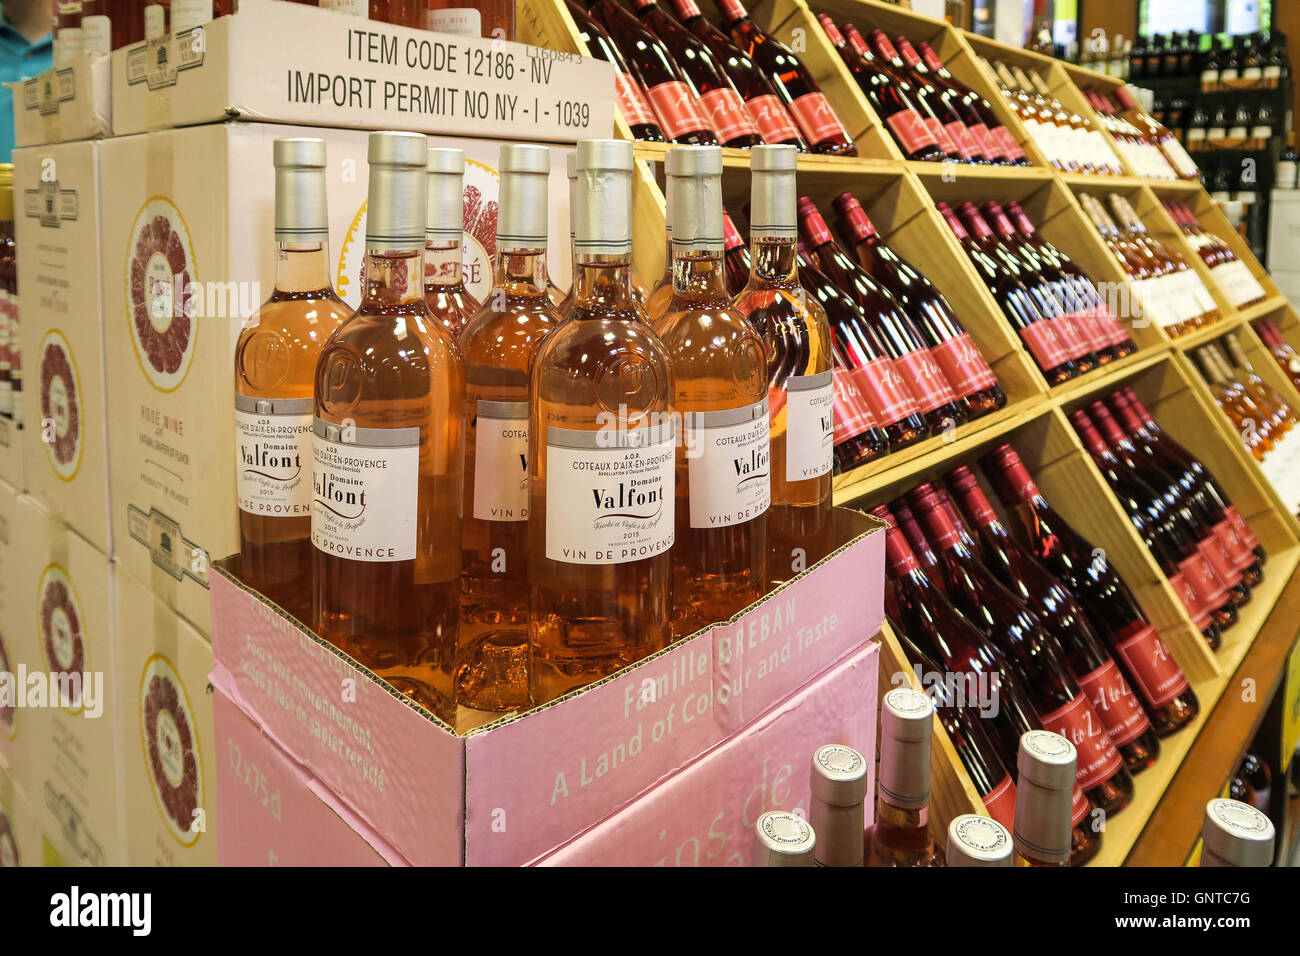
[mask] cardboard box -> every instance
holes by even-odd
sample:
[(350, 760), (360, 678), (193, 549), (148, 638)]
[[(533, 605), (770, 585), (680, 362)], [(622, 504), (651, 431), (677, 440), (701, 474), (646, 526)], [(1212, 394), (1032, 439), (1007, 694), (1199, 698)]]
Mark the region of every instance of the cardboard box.
[(112, 564), (106, 557), (30, 497), (22, 495), (17, 506), (16, 537), (22, 544), (23, 559), (16, 568), (18, 700), (16, 709), (20, 732), (14, 765), (46, 833), (62, 858), (73, 864), (118, 865), (122, 863), (122, 820), (124, 813), (119, 775), (120, 756), (114, 703), (117, 678), (113, 618)]
[(219, 806), (221, 832), (239, 836), (222, 841), (218, 850), (221, 866), (381, 866), (402, 862), (399, 855), (342, 804), (317, 780), (309, 776), (219, 691), (214, 696), (215, 726), (221, 752), (217, 772), (222, 797)]
[(0, 769), (0, 869), (23, 866), (40, 866), (43, 862), (41, 830), (39, 823), (23, 790), (13, 775)]
[[(820, 679), (781, 704), (754, 725), (662, 783), (650, 793), (539, 862), (546, 866), (749, 866), (754, 825), (762, 812), (787, 809), (809, 816), (811, 754), (824, 743), (839, 743), (854, 747), (866, 757), (868, 766), (867, 794), (874, 794), (879, 646), (871, 643)], [(865, 811), (868, 824), (874, 819), (870, 797)]]
[(52, 68), (14, 85), (15, 140), (18, 147), (92, 139), (112, 135), (110, 81), (110, 62), (108, 56), (80, 51), (67, 65)]
[(24, 253), (18, 257), (18, 285), (23, 291), (22, 346), (24, 353), (25, 426), (21, 434), (27, 492), (107, 555), (111, 555), (106, 409), (106, 376), (102, 300), (99, 199), (99, 145), (94, 141), (16, 150), (14, 157), (17, 242)]
[(613, 68), (602, 61), (516, 43), (399, 27), (328, 10), (265, 0), (242, 0), (238, 13), (183, 32), (112, 52), (113, 125), (118, 135), (157, 129), (240, 119), (362, 129), (398, 129), (437, 134), (562, 143), (613, 135), (615, 109)]
[[(749, 727), (780, 702), (868, 643), (883, 619), (883, 533), (874, 518), (842, 509), (836, 511), (838, 550), (726, 623), (714, 625), (633, 666), (520, 717), (504, 718), (459, 736), (239, 582), (230, 569), (237, 561), (222, 562), (213, 578), (214, 684), (295, 760), (415, 865), (517, 865), (539, 858), (639, 798), (684, 766)], [(509, 820), (505, 839), (499, 831), (501, 819)]]
[(120, 569), (116, 577), (115, 614), (119, 667), (116, 702), (121, 742), (121, 763), (125, 804), (125, 865), (133, 866), (217, 864), (216, 742), (213, 729), (212, 700), (207, 684), (212, 664), (211, 646), (191, 625), (148, 592), (145, 586)]
[[(108, 383), (111, 523), (115, 554), (130, 571), (205, 634), (211, 632), (209, 605), (210, 558), (232, 553), (237, 547), (235, 500), (236, 450), (233, 416), (233, 352), (243, 321), (272, 293), (275, 267), (273, 139), (288, 136), (319, 136), (327, 140), (331, 252), (336, 290), (353, 306), (359, 301), (359, 277), (364, 255), (367, 133), (358, 131), (251, 124), (220, 124), (110, 139), (101, 145), (101, 181), (107, 184), (101, 200), (104, 321), (108, 367), (115, 370)], [(466, 151), (466, 260), (470, 291), (482, 296), (491, 287), (499, 142), (430, 138), (430, 145), (460, 147)], [(552, 158), (550, 243), (560, 277), (569, 269), (565, 150), (555, 149)], [(193, 295), (174, 295), (177, 285), (194, 287)], [(175, 313), (192, 306), (195, 318)]]

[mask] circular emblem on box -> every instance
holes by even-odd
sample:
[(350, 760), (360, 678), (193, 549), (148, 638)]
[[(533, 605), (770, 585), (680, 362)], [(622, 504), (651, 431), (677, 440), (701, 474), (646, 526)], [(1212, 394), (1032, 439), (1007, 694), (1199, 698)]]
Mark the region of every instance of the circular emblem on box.
[(156, 196), (147, 201), (136, 216), (129, 236), (126, 293), (127, 317), (133, 344), (141, 367), (155, 388), (167, 392), (175, 390), (183, 381), (192, 361), (196, 341), (198, 302), (192, 242), (181, 213), (167, 198)]
[(39, 365), (42, 440), (52, 467), (61, 480), (71, 481), (76, 475), (80, 462), (83, 432), (81, 414), (79, 379), (69, 344), (59, 330), (50, 330), (42, 343)]
[(162, 654), (155, 654), (146, 662), (141, 679), (139, 710), (146, 768), (159, 808), (172, 836), (184, 846), (193, 846), (201, 834), (198, 811), (203, 808), (203, 781), (193, 713), (183, 683), (171, 663)]
[(82, 679), (86, 669), (85, 641), (83, 631), (84, 620), (76, 595), (66, 571), (58, 564), (50, 564), (42, 574), (39, 587), (39, 613), (40, 643), (45, 664), (50, 673), (64, 679), (59, 681), (60, 705), (69, 711), (76, 712), (80, 710), (82, 701)]
[[(485, 201), (485, 195), (495, 196), (499, 190), (499, 172), (478, 161), (467, 159), (464, 177), (464, 215), (462, 259), (464, 286), (469, 293), (480, 301), (491, 291), (496, 243), (497, 203), (494, 199)], [(352, 303), (359, 303), (364, 284), (366, 205), (364, 201), (351, 220), (340, 249), (334, 285), (338, 294)]]

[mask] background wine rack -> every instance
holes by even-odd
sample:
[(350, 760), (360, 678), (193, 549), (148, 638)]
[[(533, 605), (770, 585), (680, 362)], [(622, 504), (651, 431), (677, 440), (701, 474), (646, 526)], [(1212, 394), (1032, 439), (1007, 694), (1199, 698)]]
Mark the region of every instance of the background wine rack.
[[(756, 23), (799, 53), (859, 147), (857, 157), (799, 156), (799, 190), (826, 210), (832, 197), (848, 189), (858, 196), (885, 242), (932, 278), (984, 353), (1009, 397), (1005, 409), (835, 478), (835, 503), (868, 506), (889, 500), (1006, 440), (1015, 445), (1049, 500), (1112, 561), (1190, 679), (1202, 707), (1194, 723), (1162, 741), (1158, 762), (1136, 777), (1132, 804), (1107, 823), (1102, 848), (1092, 865), (1181, 863), (1191, 854), (1204, 800), (1221, 792), (1263, 717), (1268, 687), (1278, 687), (1278, 666), (1269, 674), (1245, 673), (1261, 662), (1283, 660), (1296, 639), (1297, 621), (1284, 609), (1300, 603), (1300, 520), (1288, 513), (1215, 400), (1189, 353), (1193, 348), (1235, 332), (1260, 375), (1299, 409), (1300, 397), (1249, 324), (1265, 315), (1300, 350), (1300, 318), (1198, 182), (1144, 180), (1125, 164), (1126, 176), (1060, 174), (1047, 163), (981, 59), (995, 59), (1039, 72), (1054, 95), (1105, 133), (1082, 90), (1110, 91), (1122, 81), (993, 41), (877, 0), (759, 0), (750, 10)], [(1153, 236), (1183, 256), (1213, 294), (1223, 318), (1212, 326), (1176, 339), (1155, 326), (1132, 328), (1136, 353), (1056, 387), (1049, 387), (937, 211), (935, 201), (1019, 200), (1041, 233), (1099, 282), (1124, 283), (1125, 276), (1078, 201), (1085, 192), (1102, 199), (1112, 191), (1126, 197)], [(1217, 652), (1208, 648), (1067, 421), (1068, 412), (1122, 385), (1133, 386), (1162, 427), (1210, 468), (1270, 554), (1264, 578)], [(989, 167), (906, 161), (816, 21), (817, 12), (930, 44), (953, 75), (985, 98), (1031, 160), (1030, 167)], [(1170, 199), (1188, 204), (1204, 228), (1225, 241), (1263, 285), (1269, 297), (1244, 311), (1232, 307), (1161, 203)], [(637, 143), (640, 166), (635, 199), (634, 271), (650, 286), (664, 271), (663, 144)], [(983, 804), (937, 719), (931, 825), (937, 836), (958, 812), (983, 812)], [(519, 0), (520, 40), (588, 55), (562, 0)], [(724, 149), (724, 201), (739, 223), (749, 190), (748, 159), (744, 150)], [(881, 685), (915, 678), (888, 623), (882, 631)], [(1226, 692), (1244, 677), (1267, 684), (1253, 710)], [(1216, 720), (1214, 739), (1200, 743), (1200, 731)], [(1139, 842), (1149, 824), (1162, 842)], [(1179, 805), (1161, 806), (1167, 790), (1178, 795)], [(616, 133), (632, 138), (620, 117)]]

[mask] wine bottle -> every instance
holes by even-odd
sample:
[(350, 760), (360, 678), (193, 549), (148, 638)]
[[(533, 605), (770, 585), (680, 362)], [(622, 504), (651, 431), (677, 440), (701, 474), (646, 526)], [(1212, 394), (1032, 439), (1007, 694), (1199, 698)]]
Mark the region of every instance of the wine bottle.
[(676, 539), (673, 551), (673, 636), (686, 636), (714, 622), (725, 621), (764, 595), (767, 516), (771, 498), (767, 365), (763, 341), (748, 319), (732, 307), (724, 279), (721, 192), (722, 158), (719, 147), (676, 146), (668, 152), (665, 169), (673, 220), (671, 297), (662, 317), (652, 323), (673, 364), (674, 407), (683, 417), (683, 437), (676, 454)]
[(1082, 751), (1078, 783), (1092, 801), (1109, 815), (1122, 811), (1132, 797), (1132, 780), (1105, 726), (1066, 665), (1066, 655), (1054, 636), (1047, 632), (1038, 613), (1021, 603), (995, 576), (976, 559), (929, 485), (921, 485), (909, 495), (910, 504), (939, 553), (949, 591), (956, 606), (1006, 654), (1024, 686), (1029, 690), (1044, 727), (1067, 736)]
[(1210, 499), (1222, 508), (1224, 514), (1236, 536), (1255, 558), (1254, 563), (1243, 565), (1243, 572), (1253, 585), (1262, 575), (1262, 569), (1267, 561), (1267, 553), (1215, 478), (1203, 464), (1159, 426), (1131, 387), (1126, 386), (1115, 394), (1111, 407), (1119, 412), (1121, 421), (1132, 436), (1140, 427), (1142, 435), (1155, 450), (1166, 459), (1182, 465), (1195, 475)]
[(823, 273), (854, 299), (871, 325), (879, 333), (897, 372), (904, 380), (918, 404), (918, 409), (933, 434), (942, 433), (966, 422), (967, 414), (930, 351), (920, 332), (901, 309), (896, 299), (839, 247), (821, 215), (808, 197), (800, 197), (798, 201), (801, 234)]
[(727, 211), (723, 209), (723, 234), (724, 238), (726, 283), (728, 291), (733, 297), (743, 289), (748, 280), (752, 267), (752, 258), (748, 248)]
[(945, 83), (962, 97), (978, 115), (980, 122), (971, 127), (977, 139), (981, 139), (981, 133), (986, 133), (985, 140), (995, 161), (1000, 159), (1007, 165), (1029, 165), (1029, 161), (1023, 150), (1007, 128), (997, 117), (991, 104), (976, 92), (962, 83), (948, 71), (928, 43), (918, 42), (917, 49), (925, 63), (938, 82)]
[(1007, 265), (985, 251), (965, 228), (948, 205), (940, 201), (935, 206), (966, 252), (980, 277), (1002, 307), (1004, 314), (1023, 342), (1050, 385), (1060, 384), (1078, 374), (1076, 366), (1067, 356), (1055, 328), (1040, 309), (1030, 291)]
[(1005, 406), (1006, 395), (978, 347), (961, 325), (950, 305), (929, 279), (903, 259), (882, 241), (860, 203), (851, 193), (845, 192), (833, 199), (837, 230), (847, 246), (854, 251), (859, 263), (894, 296), (925, 337), (933, 357), (971, 419)]
[(420, 280), (426, 233), (427, 137), (418, 133), (376, 132), (370, 134), (364, 294), (359, 309), (333, 332), (322, 351), (316, 370), (311, 533), (314, 548), (314, 620), (317, 633), (447, 722), (455, 723), (454, 664), (458, 636), (462, 481), (464, 461), (465, 370), (453, 336), (429, 315)]
[(897, 56), (911, 72), (911, 76), (918, 85), (928, 86), (934, 96), (947, 107), (951, 118), (945, 127), (958, 146), (964, 161), (981, 164), (1005, 164), (1000, 150), (989, 141), (985, 123), (968, 98), (952, 85), (939, 78), (922, 59), (906, 37), (898, 36), (896, 42)]
[[(1156, 736), (1166, 736), (1190, 722), (1198, 712), (1198, 701), (1183, 673), (1121, 579), (1105, 559), (1105, 554), (1078, 535), (1046, 502), (1009, 446), (1003, 445), (984, 468), (992, 477), (1003, 503), (1034, 558), (1059, 578), (1086, 609), (1087, 619), (1109, 646), (1130, 687), (1138, 689)], [(1007, 554), (1009, 566), (1014, 543), (996, 515), (970, 469), (962, 465), (944, 477), (984, 544), (986, 552)]]
[(615, 69), (615, 95), (620, 113), (629, 127), (635, 140), (652, 142), (665, 142), (665, 136), (643, 92), (643, 84), (638, 75), (633, 73), (634, 65), (625, 60), (610, 36), (585, 10), (572, 0), (566, 0), (566, 7), (573, 18), (580, 37), (593, 57), (610, 63)]
[(463, 151), (455, 148), (429, 148), (427, 165), (426, 238), (422, 269), (425, 301), (429, 314), (446, 328), (453, 338), (459, 336), (468, 320), (481, 305), (465, 287), (463, 264), (463, 186), (464, 164)]
[(313, 390), (316, 366), (324, 342), (350, 313), (334, 292), (329, 277), (325, 140), (310, 138), (287, 138), (274, 141), (276, 273), (274, 292), (241, 330), (235, 352), (235, 420), (237, 439), (237, 493), (241, 576), (245, 583), (303, 621), (310, 621), (312, 568), (311, 526), (312, 488), (300, 475), (311, 460)]
[(1053, 261), (1062, 272), (1072, 278), (1076, 292), (1085, 304), (1085, 312), (1076, 318), (1082, 322), (1096, 325), (1098, 329), (1094, 334), (1114, 359), (1125, 357), (1136, 351), (1137, 347), (1122, 323), (1114, 314), (1092, 280), (1068, 257), (1045, 239), (1036, 229), (1018, 202), (1009, 201), (1003, 207), (1022, 239), (1042, 255)]
[(1104, 339), (1099, 328), (1091, 319), (1089, 303), (1072, 276), (1065, 273), (1053, 258), (1042, 254), (1037, 247), (1025, 242), (999, 203), (989, 200), (980, 207), (983, 218), (992, 228), (996, 242), (1024, 266), (1025, 273), (1043, 286), (1054, 302), (1060, 302), (1060, 315), (1052, 319), (1069, 354), (1081, 372), (1113, 361), (1115, 354)]
[(1002, 822), (980, 814), (962, 814), (953, 818), (949, 824), (946, 848), (946, 862), (949, 867), (1013, 867), (1013, 840), (1010, 832)]
[(816, 835), (811, 824), (800, 815), (786, 811), (768, 811), (761, 814), (756, 822), (751, 857), (751, 865), (763, 867), (815, 867)]
[(818, 20), (828, 38), (839, 54), (878, 116), (883, 120), (905, 158), (920, 161), (937, 161), (946, 158), (947, 154), (932, 131), (925, 123), (905, 88), (894, 82), (890, 75), (875, 66), (869, 50), (866, 57), (859, 55), (826, 14), (818, 13)]
[(457, 699), (459, 705), (494, 714), (518, 710), (528, 706), (528, 619), (530, 599), (528, 533), (529, 507), (527, 478), (529, 394), (529, 369), (544, 339), (562, 322), (547, 293), (546, 262), (550, 149), (539, 145), (509, 144), (500, 147), (500, 194), (493, 282), (483, 304), (458, 338), (467, 378), (467, 417), (462, 550), (462, 623), (457, 655)]
[(810, 776), (811, 806), (810, 821), (818, 837), (814, 855), (817, 866), (842, 867), (863, 867), (865, 850), (865, 804), (868, 768), (867, 760), (856, 750), (843, 744), (830, 744), (818, 748), (812, 756)]
[(1190, 539), (1168, 514), (1165, 506), (1153, 489), (1120, 467), (1083, 409), (1076, 409), (1069, 417), (1083, 443), (1140, 535), (1199, 629), (1205, 630), (1203, 619), (1207, 613), (1221, 632), (1236, 623), (1237, 614), (1224, 583)]
[(876, 820), (864, 836), (870, 847), (865, 865), (875, 867), (935, 867), (944, 865), (943, 852), (934, 846), (928, 832), (931, 750), (934, 716), (934, 706), (925, 694), (908, 688), (896, 688), (885, 694), (881, 709), (880, 753)]
[(1068, 359), (1074, 363), (1078, 375), (1097, 367), (1097, 358), (1073, 321), (1072, 315), (1082, 310), (1083, 306), (1060, 272), (1029, 253), (1018, 255), (1014, 243), (1017, 235), (998, 205), (986, 202), (982, 213), (967, 201), (958, 208), (958, 214), (984, 251), (998, 259), (1030, 290), (1041, 310), (1055, 329)]
[(850, 135), (809, 72), (791, 50), (757, 27), (739, 0), (714, 0), (720, 13), (723, 29), (729, 33), (735, 43), (764, 75), (797, 123), (812, 152), (833, 155), (856, 156), (858, 151)]
[(1071, 866), (1070, 786), (1076, 775), (1078, 751), (1065, 736), (1043, 730), (1034, 730), (1022, 736), (1017, 762), (1019, 773), (1014, 832), (1015, 862), (1017, 866), (1034, 867)]
[[(927, 121), (937, 123), (957, 151), (957, 156), (963, 163), (986, 164), (988, 159), (966, 125), (955, 103), (955, 97), (933, 84), (928, 77), (928, 72), (912, 50), (914, 61), (909, 63), (895, 48), (882, 29), (873, 29), (868, 37), (877, 54), (889, 65), (894, 75), (910, 85)], [(854, 43), (852, 31), (849, 36), (850, 43)]]
[(1059, 639), (1065, 663), (1093, 705), (1131, 775), (1150, 767), (1161, 751), (1142, 701), (1134, 694), (1124, 669), (1114, 658), (1093, 629), (1087, 613), (1067, 587), (1012, 540), (995, 516), (969, 470), (964, 467), (946, 477), (962, 485), (962, 493), (984, 521), (979, 533), (984, 545), (985, 563), (1025, 606), (1036, 613), (1050, 633)]
[(695, 0), (671, 0), (674, 13), (683, 26), (697, 37), (711, 52), (744, 101), (745, 106), (765, 144), (773, 145), (791, 145), (806, 153), (809, 148), (781, 98), (753, 60), (701, 14)]
[[(584, 140), (577, 143), (575, 225), (579, 267), (574, 304), (566, 320), (545, 338), (531, 366), (528, 452), (531, 702), (540, 705), (658, 651), (669, 643), (671, 632), (671, 550), (674, 540), (675, 451), (674, 380), (669, 355), (630, 293), (633, 148), (628, 141)], [(613, 384), (619, 393), (618, 411), (611, 411), (602, 397)]]
[(645, 28), (635, 16), (614, 0), (594, 0), (589, 9), (614, 41), (625, 60), (640, 78), (642, 88), (655, 114), (660, 128), (667, 139), (675, 143), (703, 145), (718, 145), (718, 140), (699, 103), (699, 92), (689, 76), (683, 73), (664, 43)]
[(1300, 353), (1284, 338), (1282, 333), (1270, 319), (1260, 319), (1253, 323), (1253, 327), (1283, 372), (1297, 389), (1300, 389)]
[(1273, 865), (1275, 832), (1274, 825), (1268, 816), (1249, 804), (1229, 798), (1214, 798), (1207, 803), (1201, 834), (1203, 845), (1199, 866), (1204, 867), (1267, 867)]
[(734, 306), (753, 323), (766, 344), (771, 432), (772, 505), (768, 518), (768, 574), (771, 581), (784, 581), (833, 550), (833, 535), (831, 474), (833, 467), (833, 351), (826, 311), (800, 287), (796, 249), (795, 174), (797, 151), (792, 146), (761, 146), (751, 149), (751, 244), (753, 267), (748, 284), (736, 297)]
[(697, 92), (700, 106), (722, 145), (740, 148), (747, 148), (764, 142), (738, 91), (717, 63), (709, 49), (693, 34), (683, 26), (655, 0), (632, 0), (637, 15), (673, 52), (674, 58)]

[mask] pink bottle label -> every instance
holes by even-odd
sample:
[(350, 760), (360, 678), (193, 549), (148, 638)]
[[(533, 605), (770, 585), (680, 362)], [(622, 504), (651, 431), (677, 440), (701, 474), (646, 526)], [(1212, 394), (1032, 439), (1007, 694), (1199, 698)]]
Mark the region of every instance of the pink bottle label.
[(981, 151), (978, 144), (972, 135), (969, 128), (962, 122), (955, 120), (943, 125), (950, 137), (955, 143), (962, 158), (968, 161), (973, 160)]
[(667, 138), (674, 139), (686, 133), (710, 128), (688, 86), (682, 81), (669, 81), (648, 89), (647, 95), (659, 120), (659, 125)]
[(960, 154), (959, 148), (948, 132), (936, 117), (923, 117), (923, 123), (944, 151), (951, 156)]
[(699, 100), (721, 142), (725, 144), (741, 137), (757, 135), (758, 130), (737, 93), (732, 88), (721, 88), (702, 94)]
[(790, 109), (810, 145), (814, 145), (833, 138), (850, 138), (824, 94), (817, 92), (805, 94), (791, 102)]
[(956, 400), (951, 387), (937, 364), (927, 349), (922, 348), (901, 356), (894, 360), (894, 366), (907, 383), (911, 392), (917, 398), (921, 413), (927, 413), (944, 404)]
[(1170, 576), (1168, 580), (1171, 587), (1178, 596), (1194, 625), (1200, 630), (1205, 630), (1210, 623), (1210, 610), (1203, 605), (1199, 594), (1182, 572)]
[(854, 378), (872, 410), (878, 423), (887, 426), (917, 412), (917, 400), (889, 359), (882, 357), (867, 363), (853, 372)]
[(1243, 571), (1252, 565), (1256, 560), (1254, 554), (1246, 544), (1229, 518), (1226, 517), (1212, 527), (1212, 533), (1221, 542), (1234, 566), (1238, 571)]
[(851, 372), (843, 368), (835, 368), (833, 374), (834, 398), (833, 402), (834, 424), (834, 444), (838, 445), (855, 437), (875, 425), (874, 415), (854, 380)]
[(656, 123), (655, 117), (636, 83), (629, 74), (620, 72), (615, 75), (616, 94), (620, 111), (625, 121), (631, 126)]
[(1100, 304), (1094, 307), (1093, 312), (1105, 338), (1106, 345), (1120, 345), (1130, 341), (1130, 335), (1120, 319), (1113, 314), (1106, 305)]
[(1096, 310), (1092, 308), (1084, 308), (1072, 314), (1071, 318), (1077, 330), (1090, 350), (1095, 352), (1100, 351), (1112, 344), (1110, 335), (1102, 326)]
[(1179, 563), (1180, 572), (1196, 592), (1201, 603), (1206, 609), (1212, 611), (1222, 606), (1227, 599), (1227, 593), (1222, 581), (1204, 555), (1198, 551)]
[(1155, 630), (1148, 625), (1137, 634), (1117, 645), (1115, 650), (1123, 661), (1139, 691), (1152, 709), (1159, 709), (1181, 694), (1189, 686), (1186, 677)]
[(995, 141), (986, 124), (979, 123), (968, 127), (981, 153), (990, 161), (1005, 157), (1004, 151)]
[(937, 141), (920, 116), (910, 109), (903, 109), (886, 118), (886, 122), (905, 155), (910, 156), (929, 146), (937, 145)]
[(996, 377), (969, 334), (964, 332), (941, 343), (929, 350), (956, 394), (965, 397), (985, 390), (996, 384)]
[(1065, 705), (1041, 717), (1044, 728), (1067, 738), (1078, 750), (1078, 766), (1076, 782), (1086, 792), (1115, 774), (1123, 765), (1123, 761), (1100, 719), (1085, 696), (1079, 695)]
[(1247, 547), (1253, 549), (1259, 546), (1258, 540), (1253, 532), (1234, 506), (1229, 505), (1225, 509), (1225, 513), (1240, 537)]
[(1105, 727), (1114, 745), (1120, 747), (1135, 739), (1150, 728), (1150, 723), (1140, 702), (1129, 686), (1112, 658), (1090, 673), (1079, 678), (1079, 683)]
[(1234, 587), (1242, 581), (1242, 573), (1228, 551), (1223, 541), (1216, 534), (1212, 533), (1197, 543), (1198, 550), (1203, 555), (1220, 579), (1229, 587)]
[(1018, 330), (1021, 337), (1040, 368), (1045, 372), (1052, 370), (1067, 361), (1067, 356), (1056, 329), (1049, 320), (1042, 320), (1031, 324)]
[(797, 137), (799, 132), (785, 107), (775, 94), (765, 94), (746, 101), (745, 106), (766, 143), (775, 144), (786, 142)]
[(1087, 354), (1091, 350), (1075, 323), (1071, 315), (1061, 315), (1048, 320), (1053, 324), (1068, 359), (1075, 359)]

